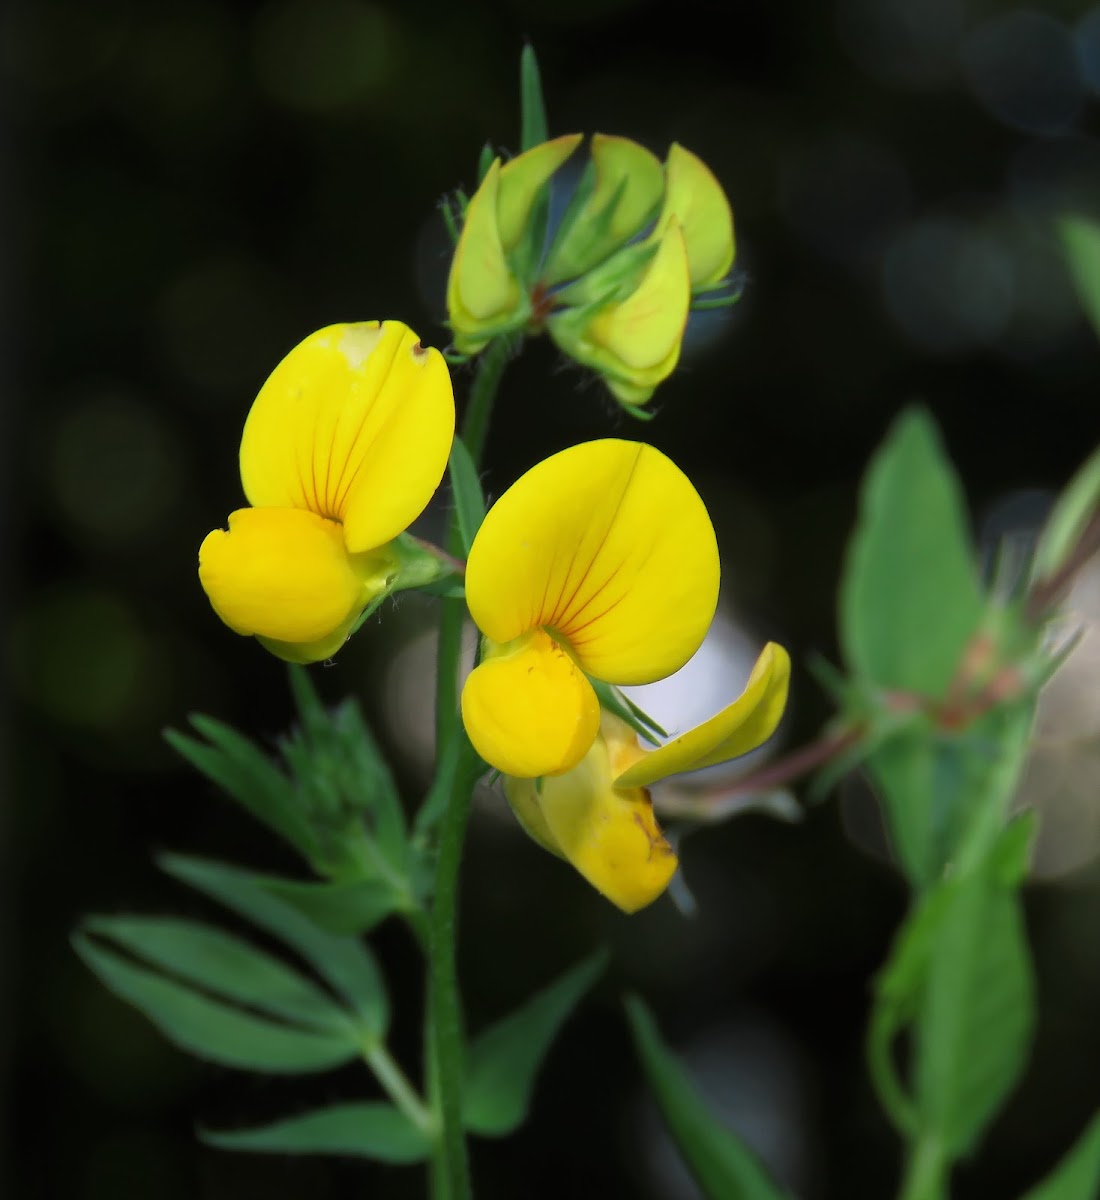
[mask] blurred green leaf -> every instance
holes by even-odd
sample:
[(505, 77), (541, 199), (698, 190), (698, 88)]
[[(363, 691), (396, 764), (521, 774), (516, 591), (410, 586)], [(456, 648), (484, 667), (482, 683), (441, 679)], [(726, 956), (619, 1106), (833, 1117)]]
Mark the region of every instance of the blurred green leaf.
[(207, 1144), (227, 1150), (297, 1154), (353, 1155), (388, 1163), (405, 1164), (421, 1162), (429, 1156), (431, 1147), (426, 1135), (399, 1110), (386, 1103), (350, 1103), (322, 1109), (258, 1128), (236, 1131), (199, 1130), (199, 1138)]
[[(1051, 577), (1063, 566), (1091, 521), (1100, 511), (1100, 448), (1098, 448), (1076, 473), (1058, 498), (1045, 524), (1036, 549), (1032, 569), (1032, 578), (1038, 580)], [(1098, 269), (1097, 286), (1100, 291), (1100, 269)]]
[(652, 1014), (639, 997), (628, 996), (625, 1005), (636, 1047), (648, 1080), (666, 1124), (690, 1172), (708, 1200), (780, 1200), (785, 1194), (772, 1181), (756, 1157), (733, 1132), (722, 1126), (708, 1110), (684, 1069), (663, 1043)]
[(600, 951), (579, 963), (532, 997), (520, 1008), (481, 1033), (469, 1047), (463, 1092), (464, 1122), (472, 1132), (486, 1136), (504, 1136), (518, 1128), (526, 1118), (539, 1068), (561, 1027), (573, 1009), (607, 966), (607, 953)]
[(525, 151), (548, 140), (548, 126), (537, 57), (532, 46), (528, 44), (522, 49), (520, 67), (521, 103), (521, 150)]
[(1020, 1200), (1095, 1200), (1100, 1193), (1100, 1112), (1097, 1112), (1074, 1146), (1060, 1162), (1050, 1176), (1024, 1195)]
[(1077, 292), (1086, 313), (1094, 328), (1100, 336), (1100, 225), (1080, 217), (1067, 217), (1058, 222), (1064, 251)]
[[(872, 1076), (885, 1107), (898, 1126), (911, 1137), (919, 1127), (952, 1160), (971, 1148), (1022, 1072), (1034, 1024), (1033, 979), (1016, 886), (1026, 858), (1028, 824), (1011, 826), (974, 870), (947, 878), (919, 899), (898, 934), (887, 963), (875, 981), (875, 997), (867, 1040)], [(914, 1030), (915, 1048), (912, 1097), (899, 1079), (893, 1059), (893, 1042), (906, 1029)]]
[(201, 714), (193, 714), (190, 718), (192, 725), (206, 739), (206, 743), (174, 730), (165, 730), (165, 738), (177, 752), (263, 823), (312, 861), (318, 853), (318, 845), (290, 781), (255, 744), (224, 724)]
[(344, 1033), (354, 1028), (349, 1016), (320, 988), (282, 962), (235, 937), (208, 925), (173, 918), (127, 917), (90, 917), (83, 924), (85, 929), (124, 948), (130, 954), (217, 995), (263, 1012), (325, 1031)]
[(486, 513), (486, 504), (476, 466), (467, 448), (461, 438), (454, 437), (449, 462), (449, 469), (458, 527), (465, 552), (467, 556)]
[(910, 410), (898, 420), (871, 463), (862, 487), (860, 516), (850, 544), (840, 595), (840, 635), (849, 667), (856, 676), (878, 687), (903, 690), (938, 699), (945, 692), (966, 646), (982, 621), (983, 607), (962, 494), (931, 418), (921, 410)]
[(245, 1012), (192, 990), (98, 945), (79, 932), (72, 938), (77, 954), (112, 992), (141, 1010), (170, 1041), (193, 1054), (232, 1067), (275, 1073), (303, 1073), (330, 1069), (359, 1056), (361, 1049), (354, 1030), (321, 1032), (280, 1024)]
[(384, 983), (376, 962), (366, 946), (356, 939), (336, 936), (321, 929), (295, 908), (267, 892), (256, 876), (240, 868), (214, 861), (174, 854), (158, 856), (158, 865), (167, 873), (217, 901), (273, 935), (299, 954), (353, 1008), (364, 1030), (380, 1041), (385, 1035), (389, 1020), (389, 1007)]
[(917, 1092), (923, 1125), (940, 1133), (945, 1150), (954, 1157), (968, 1152), (1018, 1080), (1025, 1064), (1034, 1026), (1034, 986), (1018, 894), (984, 872), (954, 883), (948, 914), (939, 928), (924, 984), (918, 1028)]
[(496, 155), (492, 145), (489, 141), (485, 141), (479, 156), (477, 180), (480, 186), (491, 167)]
[(987, 842), (998, 835), (1006, 804), (1015, 787), (1027, 748), (1033, 716), (1033, 700), (1029, 697), (1010, 706), (992, 709), (963, 730), (948, 733), (938, 729), (925, 717), (915, 717), (888, 736), (876, 741), (867, 756), (867, 767), (884, 805), (892, 846), (910, 882), (918, 889), (934, 884), (965, 841), (976, 836), (975, 826), (985, 824)]
[(256, 881), (264, 890), (298, 910), (314, 924), (331, 933), (346, 936), (352, 936), (368, 932), (388, 916), (405, 908), (407, 896), (396, 891), (389, 883), (379, 879), (352, 881), (300, 881), (265, 875), (255, 877)]

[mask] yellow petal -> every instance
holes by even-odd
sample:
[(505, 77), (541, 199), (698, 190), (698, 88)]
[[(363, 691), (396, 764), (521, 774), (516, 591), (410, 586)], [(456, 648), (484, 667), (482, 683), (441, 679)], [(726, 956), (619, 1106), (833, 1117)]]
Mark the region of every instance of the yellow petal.
[(657, 825), (650, 800), (644, 788), (620, 789), (612, 785), (607, 745), (600, 736), (579, 765), (564, 775), (544, 779), (539, 790), (529, 781), (506, 780), (505, 791), (515, 810), (537, 810), (559, 853), (571, 863), (587, 881), (621, 909), (630, 914), (652, 902), (666, 888), (677, 867), (677, 858)]
[(467, 207), (461, 233), (450, 270), (447, 292), (448, 317), (459, 349), (472, 354), (488, 341), (496, 328), (522, 305), (520, 288), (505, 257), (497, 216), (502, 171), (499, 160), (495, 160)]
[(676, 365), (690, 304), (690, 286), (685, 242), (677, 222), (673, 219), (659, 242), (658, 249), (636, 289), (627, 299), (598, 313), (591, 321), (589, 339), (618, 360), (620, 372), (630, 378), (637, 372), (646, 372), (648, 381), (655, 383), (669, 375)]
[(348, 551), (358, 554), (389, 542), (422, 512), (442, 478), (453, 438), (454, 404), (448, 369), (439, 351), (424, 348), (415, 333), (399, 321), (332, 325), (309, 336), (285, 357), (264, 384), (246, 421), (240, 452), (242, 483), (253, 506), (305, 509), (342, 524)]
[(509, 776), (504, 776), (504, 790), (510, 805), (522, 828), (532, 839), (545, 849), (559, 857), (564, 857), (561, 850), (542, 813), (538, 792), (545, 782), (534, 779), (519, 779)]
[(591, 143), (591, 157), (595, 178), (593, 190), (573, 222), (553, 248), (542, 280), (550, 285), (578, 276), (597, 264), (638, 232), (660, 203), (664, 187), (664, 172), (658, 159), (644, 147), (628, 138), (594, 134)]
[(532, 207), (540, 191), (554, 173), (574, 151), (583, 138), (582, 134), (562, 136), (535, 146), (511, 160), (502, 168), (496, 210), (500, 241), (506, 253), (519, 243), (531, 214)]
[(491, 655), (469, 675), (461, 696), (462, 717), (472, 744), (484, 760), (500, 772), (521, 778), (533, 778), (567, 771), (579, 761), (591, 745), (599, 729), (600, 709), (593, 689), (569, 655), (544, 632), (537, 631), (507, 647), (492, 647)]
[(769, 738), (779, 723), (786, 704), (790, 674), (790, 659), (785, 649), (775, 643), (768, 643), (757, 660), (746, 686), (739, 698), (712, 718), (655, 750), (647, 752), (618, 776), (615, 782), (618, 787), (648, 786), (670, 775), (721, 763), (750, 752)]
[(228, 531), (216, 530), (206, 536), (199, 552), (199, 578), (217, 615), (232, 629), (241, 635), (257, 635), (283, 643), (308, 644), (330, 639), (339, 630), (350, 624), (370, 599), (370, 592), (355, 570), (345, 548), (340, 525), (302, 509), (246, 508), (230, 514)]
[(679, 220), (686, 243), (692, 289), (698, 291), (712, 287), (726, 277), (733, 264), (735, 249), (732, 211), (722, 187), (703, 161), (676, 143), (670, 147), (667, 161), (665, 202), (656, 227), (655, 237), (663, 232), (673, 217)]
[(642, 683), (662, 678), (682, 666), (698, 647), (712, 619), (718, 596), (719, 562), (714, 532), (703, 502), (684, 473), (661, 452), (646, 444), (610, 439), (578, 444), (551, 457), (524, 474), (493, 506), (477, 534), (469, 556), (465, 580), (467, 604), (477, 625), (493, 642), (506, 643), (542, 626), (553, 630), (569, 644), (584, 672), (612, 683)]

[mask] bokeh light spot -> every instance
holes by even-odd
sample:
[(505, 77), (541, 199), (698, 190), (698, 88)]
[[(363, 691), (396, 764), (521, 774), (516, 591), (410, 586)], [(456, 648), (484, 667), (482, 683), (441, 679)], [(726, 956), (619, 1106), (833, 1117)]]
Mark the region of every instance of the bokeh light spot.
[(233, 255), (211, 257), (192, 266), (173, 281), (160, 299), (159, 314), (163, 340), (173, 366), (187, 381), (218, 391), (244, 387), (254, 392), (281, 356), (295, 343), (294, 326), (289, 303), (279, 280), (258, 263)]
[(889, 232), (908, 215), (910, 207), (910, 187), (906, 169), (895, 153), (886, 147), (850, 134), (830, 136), (808, 149), (783, 173), (780, 199), (785, 216), (802, 237), (822, 255), (854, 265), (878, 255)]
[(964, 15), (961, 0), (842, 0), (838, 10), (838, 28), (841, 41), (856, 62), (881, 83), (894, 87), (928, 89), (945, 84), (954, 75), (957, 43), (963, 33)]
[(1050, 16), (1020, 8), (983, 25), (968, 38), (963, 49), (962, 61), (974, 95), (991, 115), (1007, 125), (1026, 132), (1050, 134), (1067, 131), (1078, 116), (1083, 102), (1083, 79), (1070, 30)]
[(109, 393), (82, 399), (65, 411), (56, 427), (49, 453), (49, 478), (54, 498), (65, 517), (81, 534), (89, 534), (104, 542), (121, 543), (148, 536), (161, 526), (180, 494), (184, 474), (178, 450), (164, 424), (150, 408), (125, 395)]
[(98, 732), (114, 732), (142, 722), (161, 689), (153, 646), (131, 610), (120, 599), (108, 593), (74, 585), (40, 597), (15, 620), (10, 651), (19, 687), (47, 714), (63, 724)]
[(384, 89), (400, 68), (400, 46), (394, 23), (380, 7), (355, 0), (271, 0), (260, 12), (254, 28), (254, 63), (259, 83), (274, 100), (291, 108), (322, 113), (350, 106)]
[(993, 238), (968, 222), (945, 218), (921, 220), (905, 228), (891, 243), (883, 263), (882, 277), (887, 309), (912, 341), (925, 349), (942, 352), (960, 350), (991, 343), (1002, 334), (1013, 312), (1014, 280), (1011, 260)]

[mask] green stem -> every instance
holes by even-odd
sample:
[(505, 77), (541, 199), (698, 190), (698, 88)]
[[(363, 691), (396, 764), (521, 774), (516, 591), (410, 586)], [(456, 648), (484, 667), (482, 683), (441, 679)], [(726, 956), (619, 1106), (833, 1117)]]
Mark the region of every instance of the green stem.
[(395, 1106), (429, 1137), (434, 1140), (437, 1131), (435, 1116), (417, 1093), (400, 1067), (381, 1043), (376, 1043), (364, 1050), (363, 1057)]
[(940, 1139), (934, 1135), (926, 1133), (920, 1136), (912, 1148), (898, 1200), (947, 1200), (947, 1183), (950, 1167), (949, 1161), (945, 1155)]
[[(459, 600), (442, 600), (437, 659), (436, 714), (437, 776), (431, 792), (450, 791), (439, 824), (439, 843), (429, 927), (429, 971), (425, 1026), (426, 1085), (430, 1104), (442, 1123), (431, 1166), (431, 1189), (434, 1200), (466, 1200), (471, 1195), (462, 1109), (463, 1033), (456, 963), (456, 920), (457, 882), (473, 787), (483, 767), (470, 747), (459, 717), (458, 686), (465, 604)], [(462, 426), (462, 437), (476, 467), (480, 463), (494, 399), (506, 364), (518, 347), (517, 339), (501, 338), (491, 344), (480, 358)], [(447, 552), (457, 556), (464, 552), (456, 516), (452, 516), (446, 544)]]
[(461, 436), (476, 467), (480, 465), (494, 399), (504, 370), (511, 358), (518, 353), (522, 340), (519, 335), (509, 335), (495, 339), (484, 352), (479, 361), (477, 373), (471, 388), (467, 407), (462, 423)]

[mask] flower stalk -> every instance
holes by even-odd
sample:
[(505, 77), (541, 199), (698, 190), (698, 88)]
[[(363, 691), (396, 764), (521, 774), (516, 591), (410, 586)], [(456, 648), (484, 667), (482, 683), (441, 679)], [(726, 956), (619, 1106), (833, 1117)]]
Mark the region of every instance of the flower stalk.
[[(442, 815), (429, 930), (428, 1000), (425, 1017), (426, 1084), (430, 1102), (440, 1121), (440, 1134), (434, 1150), (430, 1174), (433, 1200), (463, 1200), (471, 1194), (462, 1113), (462, 1022), (456, 965), (457, 881), (473, 789), (482, 765), (470, 746), (459, 717), (458, 694), (462, 631), (466, 604), (460, 599), (443, 599), (440, 608), (436, 693), (436, 740), (439, 771), (432, 791), (447, 785), (441, 773), (450, 772), (448, 801)], [(501, 338), (492, 343), (480, 359), (462, 426), (462, 436), (475, 466), (480, 464), (492, 406), (505, 366), (516, 350), (518, 339)], [(456, 556), (463, 553), (456, 515), (452, 515), (445, 550)]]

